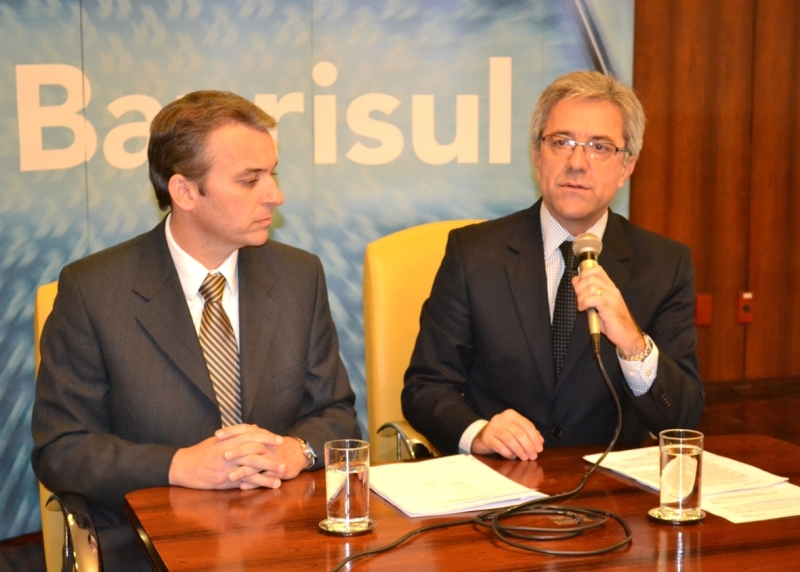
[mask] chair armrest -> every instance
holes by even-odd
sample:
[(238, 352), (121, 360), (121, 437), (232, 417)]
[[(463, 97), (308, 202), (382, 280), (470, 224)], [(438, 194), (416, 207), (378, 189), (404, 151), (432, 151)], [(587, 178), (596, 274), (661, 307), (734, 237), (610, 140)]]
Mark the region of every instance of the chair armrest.
[(396, 435), (397, 439), (397, 459), (401, 460), (405, 458), (416, 459), (430, 458), (439, 455), (438, 451), (419, 433), (412, 428), (408, 422), (404, 420), (384, 423), (378, 430), (378, 434), (389, 436)]
[(80, 494), (65, 492), (51, 495), (46, 504), (48, 510), (61, 511), (64, 519), (64, 535), (65, 541), (63, 571), (76, 570), (90, 572), (102, 572), (103, 568), (97, 536), (93, 520), (90, 513), (87, 500)]

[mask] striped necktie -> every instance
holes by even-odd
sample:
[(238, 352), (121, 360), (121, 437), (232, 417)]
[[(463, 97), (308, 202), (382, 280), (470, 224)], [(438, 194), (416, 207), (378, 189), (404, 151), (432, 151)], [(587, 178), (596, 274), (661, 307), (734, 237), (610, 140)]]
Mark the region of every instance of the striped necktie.
[(199, 291), (205, 302), (202, 314), (199, 338), (206, 360), (209, 372), (220, 409), (223, 427), (242, 423), (240, 387), (240, 370), (239, 355), (235, 336), (229, 319), (222, 306), (222, 296), (226, 281), (222, 274), (208, 274), (200, 287)]
[(563, 363), (577, 311), (577, 302), (571, 279), (577, 274), (577, 261), (572, 250), (572, 242), (564, 241), (559, 247), (561, 251), (565, 265), (565, 269), (558, 287), (553, 316), (552, 330), (555, 376), (558, 380)]

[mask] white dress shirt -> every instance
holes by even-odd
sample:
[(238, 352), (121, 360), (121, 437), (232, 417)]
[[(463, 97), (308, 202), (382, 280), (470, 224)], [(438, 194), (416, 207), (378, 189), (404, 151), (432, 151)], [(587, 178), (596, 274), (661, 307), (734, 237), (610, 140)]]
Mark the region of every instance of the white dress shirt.
[(184, 294), (196, 331), (199, 335), (204, 300), (198, 291), (208, 273), (224, 275), (226, 282), (223, 292), (222, 306), (228, 316), (235, 335), (238, 348), (240, 343), (239, 324), (238, 273), (237, 275), (238, 250), (235, 250), (217, 269), (208, 269), (183, 250), (176, 242), (171, 232), (171, 214), (169, 214), (165, 225), (167, 244), (178, 274)]

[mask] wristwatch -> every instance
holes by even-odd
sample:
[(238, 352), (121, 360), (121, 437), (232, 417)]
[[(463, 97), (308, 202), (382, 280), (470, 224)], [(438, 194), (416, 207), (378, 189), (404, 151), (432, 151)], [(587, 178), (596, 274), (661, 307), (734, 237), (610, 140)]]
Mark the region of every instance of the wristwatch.
[(308, 442), (301, 438), (296, 436), (293, 436), (299, 443), (303, 454), (307, 460), (306, 470), (312, 468), (316, 462), (317, 458), (316, 454)]
[(651, 338), (648, 336), (643, 334), (643, 338), (645, 342), (645, 348), (640, 352), (636, 354), (629, 356), (624, 355), (620, 351), (617, 347), (617, 353), (620, 358), (630, 362), (641, 362), (645, 360), (652, 352), (654, 345)]

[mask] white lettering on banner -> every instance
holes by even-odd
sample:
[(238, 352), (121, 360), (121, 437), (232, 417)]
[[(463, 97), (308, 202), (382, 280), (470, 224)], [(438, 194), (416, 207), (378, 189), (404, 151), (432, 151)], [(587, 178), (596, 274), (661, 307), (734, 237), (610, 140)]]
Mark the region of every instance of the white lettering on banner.
[(337, 104), (335, 95), (314, 95), (313, 121), (314, 131), (314, 164), (337, 164), (337, 139), (336, 118)]
[[(88, 80), (77, 67), (60, 64), (16, 65), (17, 97), (21, 171), (53, 170), (74, 167), (90, 160), (97, 150), (97, 135), (93, 126), (82, 114), (91, 99), (91, 88)], [(479, 96), (474, 94), (457, 94), (455, 109), (455, 131), (451, 143), (441, 144), (436, 140), (435, 95), (414, 93), (411, 97), (411, 134), (413, 151), (421, 162), (433, 165), (441, 165), (455, 161), (461, 164), (479, 163)], [(382, 165), (396, 160), (405, 148), (404, 133), (397, 125), (371, 116), (375, 111), (389, 117), (402, 103), (396, 97), (383, 93), (368, 93), (354, 98), (347, 107), (346, 124), (354, 134), (377, 141), (375, 147), (356, 141), (345, 154), (346, 159), (361, 165)], [(148, 95), (132, 94), (113, 101), (106, 107), (117, 120), (130, 111), (142, 113), (144, 120), (123, 123), (110, 130), (103, 141), (103, 155), (110, 165), (120, 169), (133, 169), (146, 163), (146, 147), (132, 153), (124, 147), (129, 140), (149, 137), (149, 123), (162, 107), (158, 101)], [(488, 120), (488, 159), (490, 164), (511, 164), (512, 59), (508, 57), (490, 57), (489, 62)], [(315, 94), (312, 99), (314, 164), (336, 164), (338, 159), (337, 142), (337, 94)], [(255, 104), (277, 119), (289, 113), (305, 113), (305, 95), (300, 92), (291, 92), (279, 98), (277, 94), (255, 94)], [(73, 133), (73, 141), (67, 148), (44, 149), (43, 130), (50, 127), (65, 128)], [(338, 70), (332, 63), (324, 61), (316, 64), (312, 70), (313, 82), (320, 87), (331, 87), (338, 77)], [(41, 86), (61, 86), (67, 93), (66, 101), (58, 105), (42, 105), (40, 98)], [(277, 143), (277, 129), (272, 135)]]
[[(277, 94), (257, 94), (253, 102), (277, 121), (287, 113), (303, 113), (305, 110), (305, 103), (304, 94), (300, 92), (292, 92), (278, 99)], [(276, 147), (278, 143), (278, 135), (279, 127), (275, 127), (272, 133), (272, 137)]]
[[(315, 164), (335, 164), (337, 160), (337, 133), (336, 124), (337, 100), (335, 95), (315, 95), (313, 115), (314, 160)], [(312, 70), (312, 77), (317, 86), (328, 87), (335, 83), (338, 76), (338, 70), (332, 63), (325, 61), (317, 63)]]
[(489, 86), (489, 164), (511, 164), (511, 154), (512, 68), (510, 57), (490, 57)]
[[(24, 172), (70, 168), (86, 162), (94, 155), (97, 145), (97, 135), (92, 125), (80, 113), (90, 101), (91, 93), (89, 81), (77, 67), (61, 64), (41, 64), (37, 65), (16, 65), (17, 104), (20, 148), (20, 170)], [(59, 149), (44, 149), (43, 138), (43, 128), (60, 127), (69, 129), (73, 135), (73, 141), (68, 147)], [(66, 101), (59, 105), (41, 105), (40, 88), (47, 85), (61, 85), (67, 92)]]
[[(103, 153), (110, 165), (120, 169), (134, 169), (145, 163), (147, 159), (147, 142), (149, 138), (149, 126), (153, 119), (162, 108), (161, 104), (154, 98), (144, 95), (130, 95), (116, 99), (106, 107), (118, 120), (124, 114), (131, 111), (141, 112), (144, 116), (144, 121), (129, 122), (115, 127), (109, 132), (103, 143)], [(125, 149), (125, 141), (136, 138), (144, 138), (144, 144), (140, 150), (135, 152), (130, 152)]]
[(443, 145), (436, 142), (434, 112), (435, 99), (433, 95), (412, 95), (412, 137), (413, 147), (418, 158), (423, 162), (434, 165), (441, 165), (456, 159), (458, 163), (478, 163), (478, 137), (479, 99), (477, 95), (456, 95), (456, 131), (454, 139), (451, 144)]
[(380, 147), (369, 147), (357, 142), (352, 146), (345, 156), (353, 162), (364, 165), (377, 165), (389, 163), (399, 157), (404, 147), (404, 140), (402, 132), (398, 127), (392, 124), (374, 119), (370, 115), (371, 111), (379, 111), (388, 116), (401, 104), (400, 100), (387, 94), (373, 93), (360, 96), (354, 99), (349, 106), (347, 112), (347, 125), (354, 133), (380, 141)]

